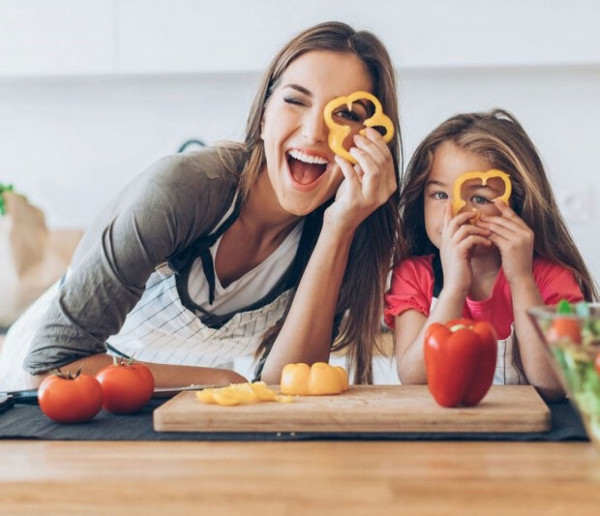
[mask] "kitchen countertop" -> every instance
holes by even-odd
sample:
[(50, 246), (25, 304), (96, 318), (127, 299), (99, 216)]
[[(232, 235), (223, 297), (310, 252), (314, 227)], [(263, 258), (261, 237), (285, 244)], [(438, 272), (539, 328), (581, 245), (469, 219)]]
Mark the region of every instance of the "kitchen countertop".
[(330, 442), (96, 442), (0, 441), (0, 513), (5, 514), (244, 514), (279, 515), (311, 514), (378, 515), (393, 514), (478, 515), (597, 514), (600, 506), (600, 450), (589, 443), (495, 442)]

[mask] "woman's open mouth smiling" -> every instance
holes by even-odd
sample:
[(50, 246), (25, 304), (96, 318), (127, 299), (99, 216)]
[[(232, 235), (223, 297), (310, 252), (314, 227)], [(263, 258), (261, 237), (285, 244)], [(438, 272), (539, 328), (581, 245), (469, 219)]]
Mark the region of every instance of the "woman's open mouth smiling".
[(306, 152), (296, 149), (290, 149), (287, 154), (287, 161), (293, 183), (298, 187), (312, 187), (322, 177), (330, 163), (327, 159), (321, 156), (308, 154)]

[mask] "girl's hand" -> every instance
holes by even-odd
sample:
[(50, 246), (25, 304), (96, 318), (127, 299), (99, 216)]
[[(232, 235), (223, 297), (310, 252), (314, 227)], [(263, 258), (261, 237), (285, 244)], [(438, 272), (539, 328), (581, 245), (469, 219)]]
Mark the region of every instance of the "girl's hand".
[(470, 261), (473, 250), (478, 245), (489, 246), (493, 244), (489, 239), (491, 231), (468, 222), (477, 215), (474, 211), (460, 213), (452, 218), (450, 202), (444, 205), (440, 252), (440, 256), (444, 279), (444, 290), (466, 296), (472, 283), (472, 271)]
[(324, 215), (326, 223), (342, 231), (354, 231), (359, 224), (364, 220), (376, 209), (385, 203), (397, 187), (396, 177), (392, 155), (387, 145), (380, 134), (372, 128), (367, 128), (364, 137), (358, 134), (354, 136), (355, 147), (351, 148), (349, 152), (354, 156), (358, 163), (354, 166), (339, 156), (335, 156), (336, 162), (340, 167), (344, 178), (337, 192), (334, 203), (326, 210)]
[(493, 202), (502, 216), (486, 216), (482, 214), (477, 222), (477, 225), (490, 231), (489, 239), (499, 249), (502, 261), (502, 267), (506, 278), (509, 284), (531, 277), (534, 245), (534, 233), (521, 218), (506, 204), (498, 199)]

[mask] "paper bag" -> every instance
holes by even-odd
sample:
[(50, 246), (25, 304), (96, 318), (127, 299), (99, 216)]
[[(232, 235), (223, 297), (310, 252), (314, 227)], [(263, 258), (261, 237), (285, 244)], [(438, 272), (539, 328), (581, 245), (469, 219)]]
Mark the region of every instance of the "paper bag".
[(0, 327), (7, 327), (15, 321), (22, 312), (66, 271), (68, 264), (50, 245), (47, 228), (43, 212), (31, 204), (21, 195), (6, 190), (0, 193), (3, 199), (5, 213), (0, 215)]

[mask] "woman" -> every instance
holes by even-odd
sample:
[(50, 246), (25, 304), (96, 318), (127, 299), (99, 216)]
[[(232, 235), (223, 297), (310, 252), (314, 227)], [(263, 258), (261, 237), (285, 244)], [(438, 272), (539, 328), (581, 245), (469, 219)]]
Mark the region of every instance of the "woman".
[[(222, 368), (234, 358), (254, 353), (262, 354), (257, 376), (269, 383), (277, 383), (285, 363), (327, 361), (331, 350), (348, 347), (357, 382), (371, 381), (372, 345), (380, 320), (384, 283), (391, 262), (398, 225), (397, 206), (400, 144), (394, 75), (389, 56), (377, 38), (368, 32), (356, 32), (345, 24), (332, 22), (313, 26), (289, 42), (273, 60), (262, 81), (251, 110), (244, 144), (228, 144), (209, 150), (164, 158), (129, 184), (108, 207), (83, 238), (64, 283), (40, 299), (9, 332), (0, 366), (1, 379), (15, 374), (25, 353), (24, 368), (33, 384), (55, 367), (94, 373), (112, 361), (108, 353), (133, 357), (150, 365), (158, 387), (191, 384), (223, 384), (244, 380), (239, 374)], [(396, 137), (387, 145), (377, 131), (369, 128), (363, 137), (355, 133), (362, 127), (344, 107), (334, 111), (335, 120), (353, 125), (352, 154), (358, 163), (355, 167), (328, 148), (323, 109), (330, 99), (365, 90), (377, 96), (396, 129)]]

